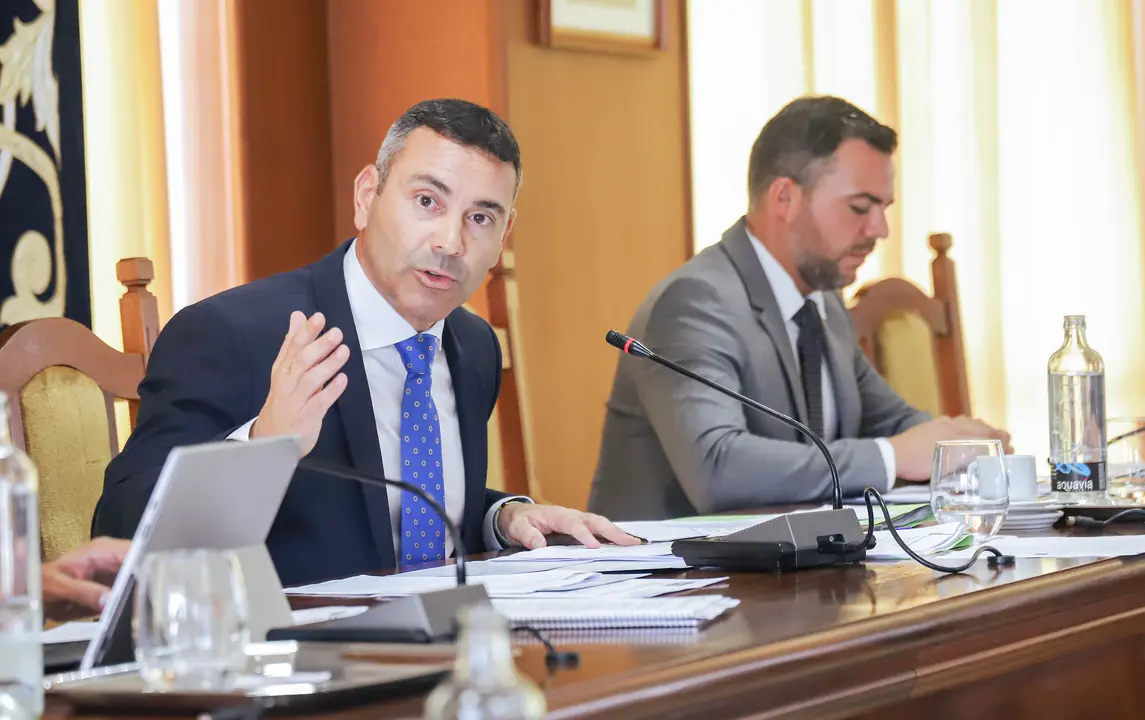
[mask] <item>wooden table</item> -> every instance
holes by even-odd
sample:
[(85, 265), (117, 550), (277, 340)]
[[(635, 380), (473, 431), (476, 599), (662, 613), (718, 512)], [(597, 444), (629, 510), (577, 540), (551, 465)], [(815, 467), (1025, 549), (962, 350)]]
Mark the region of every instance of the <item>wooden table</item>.
[[(540, 646), (525, 646), (517, 664), (546, 691), (552, 718), (705, 718), (711, 720), (740, 717), (909, 719), (1014, 717), (1061, 718), (1145, 718), (1145, 556), (1112, 560), (1018, 559), (1016, 566), (991, 570), (983, 559), (966, 575), (941, 575), (912, 563), (877, 563), (783, 574), (740, 574), (703, 591), (739, 597), (741, 605), (694, 637), (608, 644), (557, 643), (581, 654), (580, 668), (547, 674)], [(332, 718), (420, 718), (424, 698), (408, 698), (321, 716)], [(49, 717), (68, 717), (68, 709), (52, 702)], [(675, 576), (698, 577), (712, 574), (691, 570)], [(1119, 532), (1137, 532), (1127, 524)]]

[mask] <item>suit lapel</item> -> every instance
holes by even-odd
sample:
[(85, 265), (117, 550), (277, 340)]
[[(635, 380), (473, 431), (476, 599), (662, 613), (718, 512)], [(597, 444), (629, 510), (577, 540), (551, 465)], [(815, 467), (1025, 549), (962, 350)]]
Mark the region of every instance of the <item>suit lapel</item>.
[[(368, 473), (384, 474), (375, 418), (360, 345), (347, 293), (343, 265), (345, 252), (351, 247), (349, 241), (338, 251), (327, 256), (316, 265), (313, 283), (317, 308), (325, 315), (327, 328), (338, 327), (343, 331), (343, 342), (350, 350), (350, 357), (342, 369), (348, 379), (347, 386), (335, 406), (345, 433), (353, 467)], [(370, 527), (380, 558), (394, 560), (394, 545), (386, 489), (363, 485), (362, 489)]]
[(743, 217), (725, 232), (720, 245), (729, 256), (746, 289), (750, 304), (756, 312), (758, 320), (770, 338), (777, 352), (790, 399), (796, 410), (796, 418), (805, 423), (809, 420), (789, 334), (777, 301), (745, 229)]
[[(470, 519), (481, 516), (484, 506), (484, 495), (486, 464), (483, 455), (488, 449), (483, 445), (478, 448), (478, 441), (485, 442), (489, 408), (478, 406), (478, 399), (489, 396), (480, 386), (485, 373), (475, 364), (481, 361), (480, 355), (467, 342), (454, 315), (446, 320), (443, 333), (443, 348), (445, 352), (455, 399), (464, 466), (465, 480), (465, 507), (462, 523), (463, 534), (471, 526)], [(466, 539), (468, 546), (475, 541), (470, 530)]]
[(849, 321), (846, 309), (838, 295), (825, 293), (827, 316), (826, 324), (827, 354), (836, 403), (838, 423), (838, 437), (858, 437), (861, 418), (861, 401), (853, 370), (853, 365), (850, 361), (854, 351), (853, 344), (849, 342), (850, 334), (848, 330)]

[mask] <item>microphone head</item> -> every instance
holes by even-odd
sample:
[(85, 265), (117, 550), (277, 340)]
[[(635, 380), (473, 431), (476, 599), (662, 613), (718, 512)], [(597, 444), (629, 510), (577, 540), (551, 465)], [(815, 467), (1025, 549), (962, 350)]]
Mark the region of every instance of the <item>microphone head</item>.
[(606, 335), (606, 342), (627, 354), (639, 357), (651, 358), (654, 355), (651, 351), (638, 341), (625, 334), (613, 330), (609, 330)]
[(626, 335), (614, 330), (609, 330), (606, 335), (606, 342), (611, 345), (619, 349), (624, 350), (625, 344), (631, 339)]

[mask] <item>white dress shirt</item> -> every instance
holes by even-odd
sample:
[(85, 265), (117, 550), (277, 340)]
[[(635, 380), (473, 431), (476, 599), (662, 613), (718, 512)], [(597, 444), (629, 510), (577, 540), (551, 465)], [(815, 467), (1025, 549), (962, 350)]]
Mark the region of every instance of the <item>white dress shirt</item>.
[[(826, 309), (823, 293), (817, 290), (804, 297), (789, 274), (770, 252), (745, 226), (746, 231), (778, 304), (785, 323), (797, 365), (799, 361), (797, 346), (799, 328), (794, 318), (808, 298), (814, 302), (822, 319), (826, 322)], [(826, 356), (821, 368), (822, 376), (824, 432), (823, 440), (828, 443), (837, 438), (838, 420), (834, 388)], [(876, 438), (887, 473), (888, 490), (894, 487), (896, 472), (894, 449), (886, 438)]]
[[(357, 257), (355, 240), (344, 256), (344, 275), (347, 292), (362, 355), (377, 430), (383, 468), (388, 479), (401, 480), (401, 443), (400, 438), (401, 406), (407, 371), (395, 345), (419, 333), (379, 294), (366, 275)], [(441, 343), (445, 321), (441, 320), (424, 332), (438, 338), (438, 348), (431, 367), (432, 397), (439, 419), (444, 480), (444, 505), (449, 518), (460, 527), (464, 512), (465, 488), (465, 471), (456, 401), (447, 359)], [(390, 487), (387, 491), (396, 560), (400, 546), (402, 493)], [(484, 532), (486, 550), (502, 549), (492, 526), (496, 510), (507, 501), (515, 499), (532, 502), (527, 498), (517, 497), (500, 500), (486, 513)], [(231, 434), (230, 439), (247, 440), (253, 419)], [(447, 558), (453, 551), (453, 540), (447, 536), (445, 548)], [(343, 392), (361, 392), (360, 388), (347, 387)]]

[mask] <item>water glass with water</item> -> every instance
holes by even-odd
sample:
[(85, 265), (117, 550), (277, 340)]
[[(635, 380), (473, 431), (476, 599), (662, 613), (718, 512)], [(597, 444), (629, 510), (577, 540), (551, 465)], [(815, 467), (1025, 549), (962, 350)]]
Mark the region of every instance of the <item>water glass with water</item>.
[(151, 553), (144, 560), (136, 582), (134, 636), (141, 675), (150, 688), (161, 691), (174, 689), (215, 690), (226, 689), (236, 674), (242, 672), (246, 663), (245, 649), (249, 641), (249, 604), (239, 561), (234, 552), (198, 549)]
[(1009, 481), (1002, 443), (998, 440), (964, 440), (937, 443), (934, 452), (931, 479), (931, 504), (937, 523), (960, 523), (976, 544), (985, 543), (996, 534), (1003, 522), (1009, 507)]
[(1128, 499), (1138, 503), (1145, 499), (1145, 418), (1141, 417), (1110, 418), (1107, 423), (1107, 470), (1110, 495), (1120, 499)]

